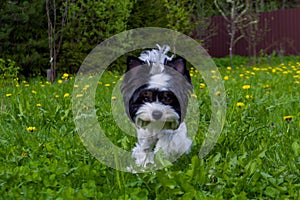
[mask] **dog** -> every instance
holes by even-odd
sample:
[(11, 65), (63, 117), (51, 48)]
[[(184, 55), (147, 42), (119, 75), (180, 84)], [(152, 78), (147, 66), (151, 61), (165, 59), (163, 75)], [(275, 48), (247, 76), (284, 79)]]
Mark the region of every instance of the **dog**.
[(145, 167), (149, 164), (155, 165), (156, 159), (156, 154), (163, 155), (164, 159), (171, 161), (177, 158), (183, 154), (189, 152), (193, 141), (187, 135), (187, 128), (184, 119), (186, 112), (188, 103), (188, 99), (193, 88), (189, 72), (186, 66), (186, 60), (182, 57), (174, 55), (168, 56), (167, 54), (170, 49), (167, 45), (162, 46), (157, 45), (157, 49), (148, 50), (141, 53), (139, 57), (127, 56), (127, 67), (121, 87), (126, 114), (133, 123), (137, 133), (137, 142), (135, 146), (132, 150), (132, 155), (137, 166)]

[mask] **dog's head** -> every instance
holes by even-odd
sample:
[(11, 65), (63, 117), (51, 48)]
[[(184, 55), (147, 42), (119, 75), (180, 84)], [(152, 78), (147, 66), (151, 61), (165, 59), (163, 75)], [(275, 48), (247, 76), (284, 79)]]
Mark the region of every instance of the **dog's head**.
[(178, 128), (184, 117), (186, 112), (186, 108), (188, 101), (188, 95), (192, 89), (192, 86), (189, 72), (186, 67), (186, 62), (184, 58), (176, 56), (175, 58), (166, 56), (166, 52), (161, 49), (144, 52), (139, 58), (131, 56), (127, 57), (127, 69), (121, 89), (124, 96), (124, 102), (127, 114), (137, 127), (138, 128), (162, 130), (163, 129), (169, 129), (174, 130)]

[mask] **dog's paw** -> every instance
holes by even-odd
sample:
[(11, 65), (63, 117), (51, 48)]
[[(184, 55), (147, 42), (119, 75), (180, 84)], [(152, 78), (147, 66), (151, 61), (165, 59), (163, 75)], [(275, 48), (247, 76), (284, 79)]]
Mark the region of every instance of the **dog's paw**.
[(187, 153), (190, 151), (192, 145), (192, 141), (187, 135), (187, 131), (185, 123), (183, 122), (177, 130), (173, 131), (170, 130), (166, 131), (164, 135), (160, 137), (157, 143), (156, 147), (154, 151), (155, 153), (162, 149), (166, 156), (172, 157), (174, 159), (177, 157), (181, 156), (182, 154)]
[(132, 151), (132, 156), (135, 160), (136, 165), (139, 166), (145, 167), (149, 164), (155, 164), (154, 159), (154, 152), (150, 151), (151, 152), (145, 152), (137, 143), (137, 145)]

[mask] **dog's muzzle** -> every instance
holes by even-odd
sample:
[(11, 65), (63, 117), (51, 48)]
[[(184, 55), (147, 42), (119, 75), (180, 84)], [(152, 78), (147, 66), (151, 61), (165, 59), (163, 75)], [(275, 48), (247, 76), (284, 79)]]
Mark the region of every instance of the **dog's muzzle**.
[(163, 118), (164, 114), (162, 111), (158, 110), (154, 110), (151, 114), (151, 117), (145, 117), (142, 115), (138, 115), (135, 120), (137, 127), (142, 128), (156, 129), (163, 130), (168, 130), (166, 129), (172, 130), (176, 130), (179, 126), (179, 124), (178, 117), (174, 116)]

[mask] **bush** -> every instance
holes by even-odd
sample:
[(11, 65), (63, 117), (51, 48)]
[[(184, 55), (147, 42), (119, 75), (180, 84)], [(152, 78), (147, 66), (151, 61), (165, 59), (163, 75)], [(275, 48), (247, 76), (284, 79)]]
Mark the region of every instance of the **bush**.
[(18, 77), (19, 71), (20, 69), (17, 65), (16, 67), (16, 62), (10, 59), (5, 60), (5, 59), (0, 58), (0, 78), (3, 79), (14, 79)]

